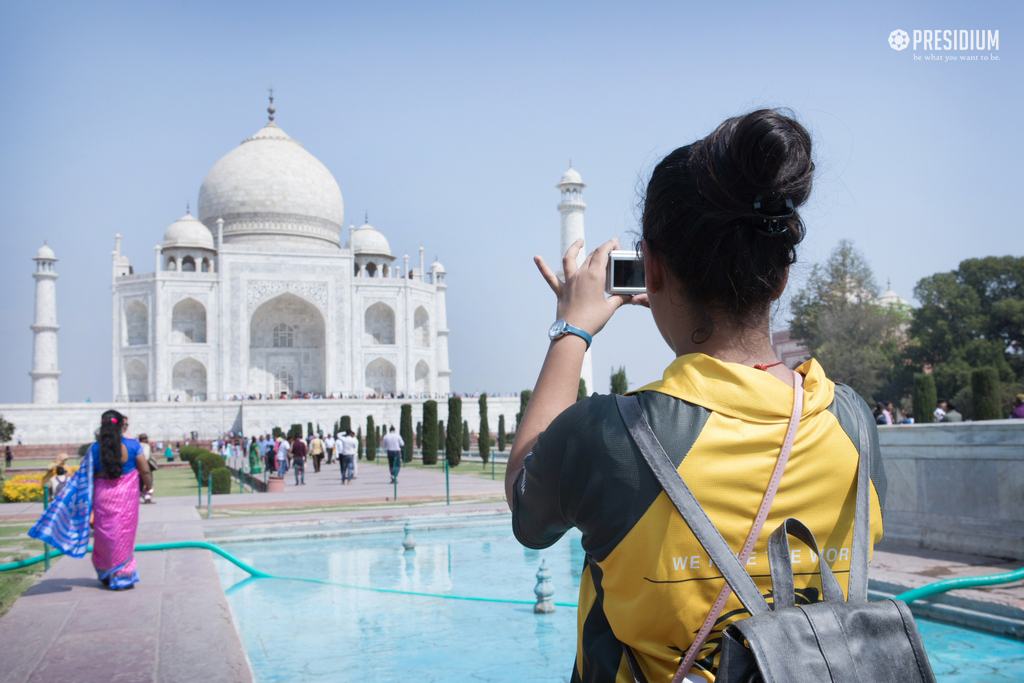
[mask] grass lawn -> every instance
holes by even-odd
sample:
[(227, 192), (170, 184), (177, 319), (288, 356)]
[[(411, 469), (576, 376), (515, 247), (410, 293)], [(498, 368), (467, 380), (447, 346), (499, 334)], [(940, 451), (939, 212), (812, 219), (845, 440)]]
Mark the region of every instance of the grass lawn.
[[(25, 535), (31, 525), (27, 523), (0, 525), (0, 564), (43, 554), (43, 544)], [(45, 569), (43, 562), (27, 567), (0, 573), (0, 618), (8, 611), (19, 596), (32, 585)], [(51, 558), (51, 564), (58, 560)]]
[(197, 495), (197, 480), (190, 467), (182, 467), (168, 468), (164, 467), (154, 473), (154, 499), (176, 496)]

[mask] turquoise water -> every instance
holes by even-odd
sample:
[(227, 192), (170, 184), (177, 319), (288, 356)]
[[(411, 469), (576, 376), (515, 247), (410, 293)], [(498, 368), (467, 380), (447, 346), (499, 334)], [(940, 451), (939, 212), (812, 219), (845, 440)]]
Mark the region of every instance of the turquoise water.
[[(257, 681), (482, 681), (486, 682), (569, 681), (576, 650), (576, 609), (560, 606), (553, 615), (536, 615), (532, 612), (536, 574), (543, 558), (551, 571), (555, 602), (576, 603), (584, 554), (575, 530), (550, 549), (535, 552), (517, 544), (507, 523), (453, 529), (413, 530), (418, 545), (413, 552), (402, 549), (402, 533), (224, 543), (225, 549), (256, 568), (274, 574), (312, 578), (353, 585), (412, 592), (524, 601), (530, 604), (479, 602), (370, 591), (304, 582), (268, 579), (244, 581), (248, 575), (220, 558), (214, 559)], [(1024, 643), (924, 620), (917, 621), (939, 683), (1001, 683), (1024, 680)]]

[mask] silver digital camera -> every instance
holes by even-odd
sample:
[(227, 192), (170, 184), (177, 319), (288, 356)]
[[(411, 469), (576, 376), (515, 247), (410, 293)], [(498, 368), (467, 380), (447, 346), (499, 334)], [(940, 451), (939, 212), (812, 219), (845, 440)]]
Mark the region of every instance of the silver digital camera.
[(643, 260), (638, 252), (629, 250), (615, 250), (610, 252), (606, 278), (606, 292), (610, 294), (623, 294), (632, 295), (646, 292)]

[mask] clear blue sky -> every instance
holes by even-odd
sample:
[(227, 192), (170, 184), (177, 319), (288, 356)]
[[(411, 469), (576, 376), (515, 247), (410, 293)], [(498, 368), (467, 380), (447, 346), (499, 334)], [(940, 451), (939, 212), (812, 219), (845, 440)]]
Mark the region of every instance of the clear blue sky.
[[(889, 1), (842, 7), (820, 2), (595, 4), (558, 2), (364, 3), (320, 2), (6, 3), (0, 29), (0, 119), (6, 132), (0, 152), (0, 270), (3, 274), (0, 402), (29, 401), (33, 305), (32, 257), (45, 238), (57, 253), (61, 400), (110, 400), (110, 254), (117, 231), (138, 273), (153, 270), (153, 246), (196, 196), (208, 168), (265, 122), (266, 87), (275, 86), (278, 124), (332, 170), (345, 200), (347, 222), (359, 224), (365, 210), (399, 255), (423, 247), (447, 267), (452, 384), (456, 391), (513, 391), (532, 386), (547, 344), (545, 332), (554, 314), (553, 300), (530, 260), (535, 252), (556, 260), (559, 238), (556, 183), (571, 159), (586, 183), (588, 245), (636, 230), (638, 193), (654, 164), (669, 151), (711, 131), (723, 118), (762, 106), (789, 106), (813, 133), (819, 172), (814, 196), (803, 213), (809, 230), (791, 288), (844, 237), (865, 253), (882, 287), (887, 279), (908, 300), (921, 277), (955, 268), (963, 258), (1022, 253), (1022, 6), (1018, 3), (897, 3)], [(625, 365), (632, 386), (657, 378), (671, 357), (644, 310), (623, 310), (594, 342), (595, 389), (607, 392), (610, 367)], [(914, 61), (914, 48), (896, 52), (886, 43), (891, 30), (937, 29), (1000, 30), (999, 61)]]

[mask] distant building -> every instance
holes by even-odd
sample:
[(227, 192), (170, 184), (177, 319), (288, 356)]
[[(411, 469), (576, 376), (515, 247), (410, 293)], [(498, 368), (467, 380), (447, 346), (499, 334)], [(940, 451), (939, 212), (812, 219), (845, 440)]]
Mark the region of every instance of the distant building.
[(772, 340), (772, 344), (773, 350), (777, 358), (782, 361), (787, 368), (793, 369), (810, 358), (810, 354), (806, 346), (799, 340), (791, 339), (789, 329), (773, 331)]

